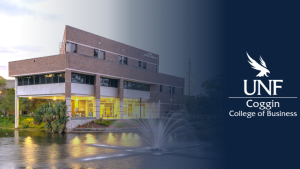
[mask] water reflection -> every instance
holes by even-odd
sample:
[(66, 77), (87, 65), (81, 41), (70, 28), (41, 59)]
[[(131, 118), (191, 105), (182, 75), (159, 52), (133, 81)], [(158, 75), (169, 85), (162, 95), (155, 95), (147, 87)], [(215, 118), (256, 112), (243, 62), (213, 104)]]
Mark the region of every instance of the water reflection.
[(146, 147), (149, 145), (141, 139), (139, 133), (134, 132), (112, 133), (79, 133), (57, 134), (50, 134), (42, 132), (19, 130), (6, 130), (0, 129), (0, 168), (99, 168), (100, 165), (103, 168), (149, 168), (148, 166), (144, 166), (144, 160), (148, 161), (148, 157), (140, 155), (138, 156), (129, 156), (111, 159), (97, 160), (86, 161), (84, 162), (79, 159), (89, 158), (93, 158), (101, 156), (108, 156), (112, 154), (130, 154), (130, 151), (126, 152), (124, 150), (92, 146), (92, 144), (99, 144), (126, 147)]
[(25, 138), (24, 142), (23, 153), (23, 157), (25, 158), (26, 164), (29, 165), (25, 168), (32, 168), (33, 166), (36, 162), (35, 153), (36, 153), (36, 149), (37, 145), (35, 144), (30, 136), (29, 136)]

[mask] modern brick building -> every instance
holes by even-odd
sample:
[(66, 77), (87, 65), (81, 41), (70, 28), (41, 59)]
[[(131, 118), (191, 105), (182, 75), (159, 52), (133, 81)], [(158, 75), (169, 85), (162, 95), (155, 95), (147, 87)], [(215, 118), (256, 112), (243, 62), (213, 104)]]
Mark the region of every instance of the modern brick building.
[(58, 99), (65, 100), (68, 107), (68, 113), (70, 120), (67, 125), (68, 129), (73, 128), (90, 121), (101, 117), (105, 119), (118, 119), (141, 118), (149, 118), (153, 114), (158, 117), (168, 111), (181, 109), (185, 103), (183, 94), (184, 88), (184, 78), (177, 77), (161, 73), (159, 73), (159, 55), (139, 49), (90, 33), (68, 26), (66, 26), (59, 55), (48, 56), (18, 61), (9, 62), (9, 76), (16, 78), (15, 82), (16, 96), (16, 127), (18, 127), (19, 97), (47, 99)]

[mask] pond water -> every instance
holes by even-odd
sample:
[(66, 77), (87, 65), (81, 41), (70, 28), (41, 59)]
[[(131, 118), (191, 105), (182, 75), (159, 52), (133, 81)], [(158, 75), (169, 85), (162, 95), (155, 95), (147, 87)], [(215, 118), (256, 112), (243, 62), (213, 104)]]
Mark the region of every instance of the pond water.
[[(182, 148), (168, 149), (161, 152), (156, 152), (150, 151), (149, 145), (141, 139), (139, 133), (135, 132), (126, 132), (110, 133), (106, 132), (92, 133), (78, 133), (56, 134), (49, 134), (44, 132), (23, 130), (0, 129), (0, 168), (79, 168), (105, 168), (110, 169), (114, 168), (143, 169), (153, 168), (157, 169), (162, 168), (182, 169), (189, 168), (203, 168), (207, 169), (214, 168), (220, 168), (222, 160), (216, 157), (209, 144), (205, 142), (201, 142), (196, 138), (189, 136), (191, 135), (177, 137), (175, 136), (170, 136), (170, 140), (169, 147), (180, 147)], [(185, 145), (188, 147), (181, 147)]]

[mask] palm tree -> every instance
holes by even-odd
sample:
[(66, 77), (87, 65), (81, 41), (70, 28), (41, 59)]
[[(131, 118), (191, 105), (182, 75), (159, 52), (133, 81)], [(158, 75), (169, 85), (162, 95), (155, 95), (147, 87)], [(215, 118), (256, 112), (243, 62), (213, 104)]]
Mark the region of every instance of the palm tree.
[(37, 109), (34, 113), (34, 122), (37, 123), (45, 122), (45, 128), (46, 132), (50, 132), (53, 133), (57, 132), (60, 133), (65, 132), (66, 128), (66, 124), (68, 120), (68, 116), (66, 116), (66, 112), (67, 108), (65, 101), (58, 101), (54, 102), (42, 103)]

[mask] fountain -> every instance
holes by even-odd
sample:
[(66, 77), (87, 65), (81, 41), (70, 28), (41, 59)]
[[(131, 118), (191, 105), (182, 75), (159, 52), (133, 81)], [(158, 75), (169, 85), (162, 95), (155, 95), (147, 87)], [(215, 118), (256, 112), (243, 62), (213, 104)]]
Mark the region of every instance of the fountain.
[(142, 119), (130, 120), (132, 124), (134, 124), (143, 134), (144, 135), (139, 137), (151, 145), (152, 149), (150, 150), (155, 151), (162, 151), (162, 147), (169, 141), (168, 137), (176, 132), (178, 136), (186, 132), (186, 128), (188, 124), (189, 124), (187, 120), (179, 118), (179, 114), (177, 113), (172, 113), (169, 117), (159, 118), (156, 117), (155, 114), (149, 113), (150, 118), (146, 119)]
[[(170, 155), (191, 157), (200, 158), (220, 159), (218, 155), (212, 154), (213, 155), (208, 155), (203, 152), (197, 151), (198, 148), (210, 147), (211, 145), (207, 143), (197, 140), (188, 140), (188, 142), (182, 143), (179, 142), (175, 143), (171, 139), (180, 137), (177, 137), (195, 130), (189, 126), (191, 124), (186, 119), (180, 118), (180, 114), (177, 112), (170, 113), (165, 115), (164, 117), (160, 117), (160, 114), (150, 113), (148, 112), (147, 118), (134, 119), (128, 120), (136, 127), (132, 129), (138, 129), (139, 133), (139, 138), (143, 140), (151, 146), (149, 147), (145, 146), (139, 147), (131, 147), (110, 145), (100, 144), (89, 144), (92, 146), (111, 149), (117, 149), (116, 153), (107, 154), (103, 154), (86, 158), (81, 159), (79, 160), (86, 161), (98, 160), (102, 159), (126, 157), (130, 156), (143, 155), (143, 154), (160, 156), (163, 155)], [(190, 153), (185, 150), (196, 149), (197, 152), (198, 153)], [(169, 144), (171, 140), (174, 143)], [(152, 112), (156, 112), (154, 109)]]

